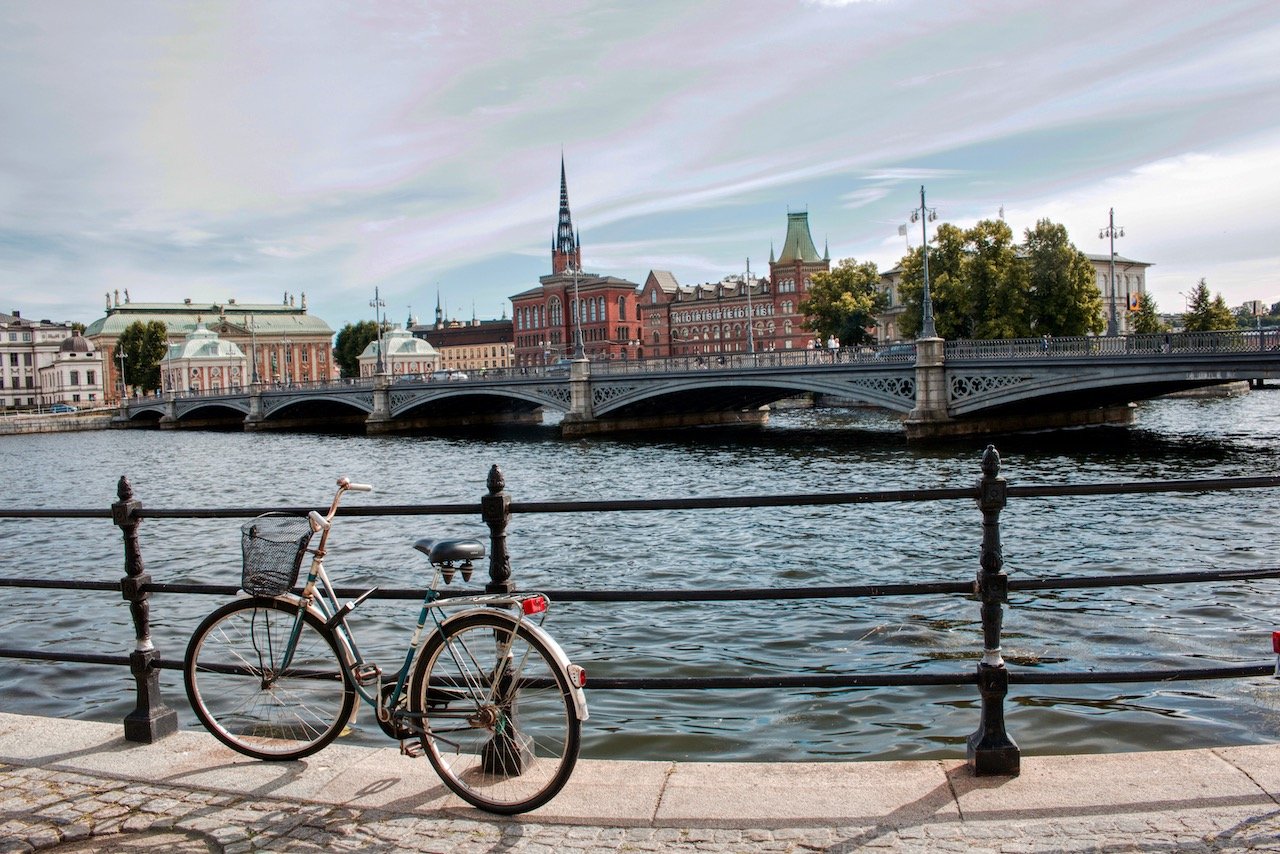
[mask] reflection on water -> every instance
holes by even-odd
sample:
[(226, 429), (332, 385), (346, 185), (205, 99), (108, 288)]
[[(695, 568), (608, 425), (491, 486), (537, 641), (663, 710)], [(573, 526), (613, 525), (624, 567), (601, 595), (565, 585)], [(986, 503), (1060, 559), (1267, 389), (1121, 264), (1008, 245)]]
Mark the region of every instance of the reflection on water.
[[(502, 466), (513, 501), (771, 494), (970, 485), (978, 476), (982, 442), (909, 447), (893, 421), (878, 412), (832, 409), (777, 412), (766, 429), (713, 430), (565, 441), (548, 428), (423, 437), (117, 431), (0, 438), (7, 469), (33, 475), (9, 489), (9, 507), (107, 508), (118, 478), (127, 473), (144, 505), (159, 508), (325, 504), (337, 475), (374, 483), (378, 491), (347, 500), (372, 505), (478, 501), (490, 464)], [(981, 517), (970, 500), (919, 504), (598, 514), (515, 515), (508, 540), (520, 585), (554, 590), (801, 586), (968, 580), (976, 574)], [(977, 604), (960, 596), (729, 603), (555, 604), (548, 628), (594, 677), (876, 672), (953, 673), (971, 671), (982, 646)], [(736, 759), (955, 757), (978, 722), (976, 690), (965, 686), (806, 691), (751, 690), (663, 692), (588, 691), (592, 717), (584, 731), (584, 753), (596, 757)], [(1274, 582), (1016, 593), (1005, 617), (1005, 655), (1014, 669), (1105, 670), (1267, 662), (1272, 628), (1280, 627)], [(1005, 569), (1023, 577), (1271, 566), (1280, 490), (1230, 493), (1013, 500), (1002, 518)], [(1014, 485), (1273, 474), (1280, 471), (1280, 393), (1262, 392), (1229, 399), (1161, 401), (1142, 405), (1136, 427), (1000, 438), (1004, 474)], [(1273, 740), (1280, 730), (1271, 680), (1141, 685), (1014, 687), (1007, 706), (1010, 732), (1025, 751), (1129, 750)], [(127, 606), (111, 594), (11, 590), (0, 645), (124, 654), (133, 644)], [(418, 536), (486, 536), (478, 517), (347, 518), (332, 536), (329, 568), (345, 585), (410, 586), (423, 583), (426, 562), (409, 546)], [(124, 567), (119, 532), (106, 520), (0, 521), (0, 575), (118, 580)], [(123, 669), (0, 660), (0, 709), (115, 721), (132, 709), (129, 674)], [(240, 575), (237, 520), (145, 520), (139, 532), (147, 569), (157, 581), (234, 583)], [(388, 665), (411, 635), (410, 603), (370, 601), (353, 618), (368, 656)], [(157, 596), (152, 609), (156, 646), (168, 660), (180, 659), (191, 629), (220, 598)], [(164, 671), (161, 686), (186, 727), (196, 727), (176, 673)], [(381, 745), (384, 738), (367, 709), (359, 715), (350, 739)]]

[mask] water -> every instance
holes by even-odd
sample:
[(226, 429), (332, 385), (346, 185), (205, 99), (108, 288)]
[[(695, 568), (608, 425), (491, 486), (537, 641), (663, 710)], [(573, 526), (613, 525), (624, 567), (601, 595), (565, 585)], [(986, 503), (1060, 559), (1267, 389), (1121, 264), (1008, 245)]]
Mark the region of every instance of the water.
[[(777, 412), (764, 431), (698, 430), (631, 438), (560, 440), (551, 427), (480, 436), (378, 437), (297, 434), (127, 431), (0, 437), (10, 507), (107, 508), (120, 475), (127, 474), (144, 505), (157, 508), (325, 504), (339, 474), (377, 485), (374, 495), (349, 495), (352, 505), (477, 501), (490, 464), (500, 464), (514, 501), (731, 495), (967, 486), (978, 477), (982, 442), (929, 448), (909, 447), (888, 416), (856, 409)], [(524, 585), (551, 589), (806, 586), (974, 578), (980, 539), (980, 515), (971, 500), (923, 504), (513, 517), (509, 540), (515, 577)], [(982, 646), (977, 604), (960, 597), (635, 605), (557, 603), (547, 627), (592, 676), (742, 675), (799, 671), (971, 673)], [(957, 757), (979, 718), (976, 689), (963, 686), (819, 691), (591, 692), (583, 755), (594, 757), (745, 760)], [(1269, 631), (1280, 626), (1275, 582), (1014, 594), (1005, 615), (1005, 654), (1012, 667), (1079, 671), (1260, 663), (1270, 660)], [(1006, 571), (1018, 577), (1270, 566), (1280, 489), (1231, 493), (1012, 500), (1002, 519)], [(1000, 440), (1004, 473), (1013, 485), (1274, 474), (1280, 471), (1280, 393), (1260, 392), (1229, 399), (1155, 401), (1140, 406), (1136, 428), (1047, 434)], [(1268, 679), (1105, 686), (1014, 686), (1006, 706), (1009, 731), (1026, 753), (1133, 750), (1268, 742), (1280, 735), (1277, 687)], [(0, 646), (126, 654), (133, 644), (128, 609), (117, 595), (8, 590)], [(0, 520), (0, 575), (118, 580), (124, 572), (120, 533), (106, 520)], [(426, 562), (409, 547), (418, 536), (487, 536), (477, 517), (348, 518), (334, 532), (329, 567), (345, 586), (422, 584)], [(131, 678), (125, 669), (0, 659), (0, 709), (117, 722), (132, 708)], [(157, 582), (235, 583), (239, 576), (238, 521), (146, 520), (139, 531), (146, 568)], [(370, 601), (354, 617), (366, 654), (390, 666), (407, 639), (411, 603)], [(168, 660), (180, 659), (191, 629), (217, 598), (156, 596), (151, 609), (156, 647)], [(176, 672), (163, 671), (162, 691), (185, 727), (197, 727)], [(386, 741), (366, 711), (349, 738), (380, 746)]]

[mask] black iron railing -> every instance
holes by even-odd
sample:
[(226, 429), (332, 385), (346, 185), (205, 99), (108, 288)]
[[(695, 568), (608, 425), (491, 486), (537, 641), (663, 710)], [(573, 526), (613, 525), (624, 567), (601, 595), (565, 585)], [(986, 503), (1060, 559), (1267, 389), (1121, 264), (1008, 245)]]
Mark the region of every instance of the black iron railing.
[[(617, 677), (592, 679), (591, 690), (699, 690), (768, 688), (837, 689), (891, 686), (976, 686), (981, 698), (980, 719), (968, 742), (968, 758), (977, 774), (1017, 775), (1021, 756), (1004, 725), (1004, 700), (1011, 684), (1030, 685), (1149, 682), (1258, 677), (1274, 673), (1271, 662), (1229, 667), (1159, 668), (1119, 671), (1008, 671), (1001, 656), (1002, 611), (1010, 592), (1280, 579), (1280, 568), (1010, 579), (1004, 571), (999, 519), (1010, 498), (1049, 498), (1168, 493), (1196, 493), (1280, 487), (1277, 476), (1010, 487), (1000, 473), (1000, 456), (990, 445), (983, 456), (981, 479), (972, 487), (805, 494), (610, 501), (512, 502), (497, 465), (489, 472), (487, 492), (478, 503), (345, 507), (343, 516), (479, 515), (490, 529), (488, 591), (519, 589), (513, 577), (505, 539), (513, 514), (611, 513), (975, 500), (982, 516), (979, 569), (973, 580), (883, 584), (755, 588), (613, 590), (598, 589), (545, 590), (554, 600), (576, 602), (706, 602), (960, 595), (979, 601), (984, 651), (973, 672), (901, 673), (810, 673), (700, 677)], [(310, 506), (215, 509), (148, 509), (137, 500), (126, 477), (120, 479), (117, 502), (108, 510), (2, 510), (0, 519), (110, 519), (122, 530), (126, 575), (117, 583), (67, 579), (0, 579), (0, 587), (118, 592), (128, 601), (135, 631), (134, 648), (130, 655), (88, 654), (0, 647), (0, 657), (130, 667), (135, 681), (136, 709), (124, 718), (126, 739), (148, 743), (176, 729), (176, 717), (160, 696), (158, 676), (161, 669), (181, 669), (177, 654), (162, 658), (150, 640), (150, 599), (153, 594), (233, 595), (239, 589), (233, 585), (160, 583), (144, 570), (137, 528), (146, 519), (244, 518), (278, 511), (306, 513)], [(375, 599), (421, 599), (421, 587), (375, 590)], [(365, 589), (337, 588), (341, 597), (363, 594)]]

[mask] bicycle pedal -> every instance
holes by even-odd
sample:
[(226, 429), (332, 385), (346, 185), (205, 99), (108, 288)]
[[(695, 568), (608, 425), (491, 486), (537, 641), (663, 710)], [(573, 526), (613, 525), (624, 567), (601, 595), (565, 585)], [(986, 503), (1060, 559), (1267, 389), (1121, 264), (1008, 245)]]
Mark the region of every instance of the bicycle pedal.
[(363, 687), (367, 687), (376, 683), (380, 678), (382, 674), (381, 668), (374, 664), (364, 664), (353, 668), (352, 673), (357, 683)]
[(405, 739), (400, 741), (400, 751), (402, 755), (412, 758), (419, 758), (423, 756), (425, 752), (420, 741)]

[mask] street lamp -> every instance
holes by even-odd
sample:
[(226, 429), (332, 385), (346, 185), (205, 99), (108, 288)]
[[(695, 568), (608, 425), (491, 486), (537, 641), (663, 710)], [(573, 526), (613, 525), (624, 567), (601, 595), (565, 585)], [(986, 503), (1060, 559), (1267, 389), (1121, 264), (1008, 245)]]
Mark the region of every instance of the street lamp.
[(251, 334), (251, 360), (252, 364), (251, 377), (251, 383), (254, 385), (258, 384), (259, 380), (256, 352), (256, 321), (254, 315), (249, 315), (249, 327)]
[(922, 316), (920, 338), (925, 339), (937, 338), (930, 293), (927, 250), (927, 223), (937, 219), (936, 210), (926, 207), (924, 186), (922, 184), (920, 192), (920, 207), (911, 211), (910, 218), (911, 222), (921, 221), (922, 231), (923, 284), (921, 306)]
[(120, 398), (123, 402), (126, 396), (126, 388), (124, 370), (124, 365), (126, 357), (122, 347), (117, 343), (117, 358), (120, 364)]
[(586, 359), (581, 324), (583, 308), (579, 295), (579, 270), (575, 267), (569, 265), (568, 270), (573, 277), (574, 293), (575, 346), (575, 360), (582, 360)]
[(379, 293), (379, 289), (375, 286), (375, 298), (369, 302), (370, 307), (375, 307), (375, 320), (377, 336), (377, 344), (375, 370), (375, 374), (382, 374), (384, 370), (382, 338), (382, 324), (379, 312), (385, 305), (385, 301), (380, 298)]
[(1111, 208), (1109, 214), (1109, 225), (1099, 231), (1099, 239), (1110, 238), (1110, 308), (1107, 332), (1107, 336), (1115, 336), (1119, 334), (1119, 328), (1116, 305), (1115, 254), (1114, 244), (1116, 236), (1123, 237), (1124, 233), (1123, 227), (1116, 229), (1114, 222), (1114, 208)]

